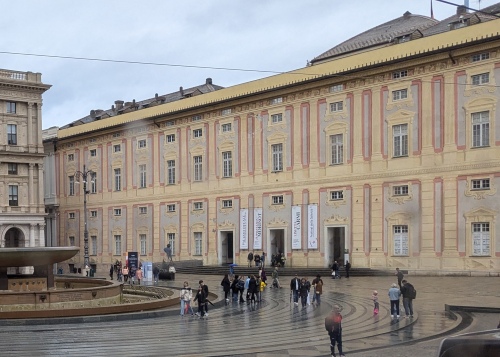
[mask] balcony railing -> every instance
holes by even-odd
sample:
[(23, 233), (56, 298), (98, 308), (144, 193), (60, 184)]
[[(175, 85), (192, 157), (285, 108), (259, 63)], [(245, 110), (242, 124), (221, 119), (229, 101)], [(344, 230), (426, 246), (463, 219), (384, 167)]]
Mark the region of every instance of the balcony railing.
[(24, 72), (18, 72), (12, 71), (0, 70), (0, 76), (1, 78), (5, 78), (19, 80), (27, 80), (27, 74)]

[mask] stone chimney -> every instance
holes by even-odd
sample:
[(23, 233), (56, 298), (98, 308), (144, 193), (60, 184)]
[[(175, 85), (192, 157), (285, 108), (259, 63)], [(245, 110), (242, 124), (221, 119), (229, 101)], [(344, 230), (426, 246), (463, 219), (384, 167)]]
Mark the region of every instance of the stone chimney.
[(116, 109), (119, 110), (123, 108), (124, 101), (120, 100), (116, 100), (115, 103)]
[(206, 84), (208, 85), (212, 85), (212, 78), (206, 78)]

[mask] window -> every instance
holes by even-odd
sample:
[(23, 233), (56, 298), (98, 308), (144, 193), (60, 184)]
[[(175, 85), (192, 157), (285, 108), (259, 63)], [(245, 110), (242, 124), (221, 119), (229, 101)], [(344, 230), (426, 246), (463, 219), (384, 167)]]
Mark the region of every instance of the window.
[(69, 176), (69, 194), (70, 196), (74, 196), (75, 194), (75, 177), (73, 176)]
[(18, 191), (17, 193), (18, 188), (17, 185), (9, 185), (9, 206), (13, 207), (19, 205), (18, 198)]
[(142, 139), (138, 141), (138, 148), (146, 148), (146, 139)]
[(122, 214), (122, 209), (120, 208), (116, 208), (113, 210), (114, 216), (121, 216)]
[(167, 244), (171, 244), (170, 245), (172, 251), (172, 255), (175, 255), (175, 233), (167, 233)]
[(473, 255), (483, 255), (490, 256), (490, 223), (473, 223), (472, 226), (473, 233), (472, 237), (473, 241)]
[(17, 125), (13, 124), (8, 124), (7, 127), (8, 141), (8, 145), (17, 145)]
[(228, 151), (222, 153), (223, 163), (223, 177), (226, 178), (232, 177), (232, 152)]
[(146, 164), (143, 164), (139, 165), (139, 187), (142, 188), (146, 188), (147, 183), (147, 179)]
[(408, 256), (409, 252), (408, 247), (408, 226), (406, 225), (395, 225), (394, 227), (393, 225), (394, 234), (393, 239), (394, 237), (394, 255), (399, 256)]
[(194, 202), (194, 205), (193, 203), (194, 210), (202, 210), (203, 208), (203, 202)]
[(91, 252), (90, 254), (95, 256), (96, 254), (97, 256), (97, 236), (91, 236)]
[(7, 109), (7, 113), (13, 114), (16, 113), (16, 103), (14, 102), (7, 102), (6, 104), (7, 106), (6, 111)]
[(167, 212), (175, 212), (176, 210), (176, 205), (174, 204), (170, 204), (168, 205), (167, 206)]
[(147, 253), (147, 241), (146, 234), (141, 234), (139, 235), (140, 245), (140, 255), (146, 255)]
[(194, 255), (202, 255), (202, 232), (195, 232), (194, 235), (195, 246), (195, 250)]
[(407, 89), (403, 89), (401, 90), (396, 90), (392, 92), (393, 97), (393, 101), (404, 100), (402, 99), (407, 99), (408, 95), (408, 93)]
[(193, 115), (191, 118), (192, 121), (198, 121), (202, 119), (202, 116), (200, 115)]
[(70, 246), (75, 246), (75, 238), (74, 236), (70, 236), (68, 240), (69, 247)]
[(70, 219), (75, 219), (75, 213), (73, 212), (69, 212), (68, 217)]
[(18, 173), (18, 164), (16, 163), (8, 163), (8, 174), (11, 175), (17, 175)]
[(97, 193), (97, 173), (93, 172), (91, 175), (90, 188), (90, 193), (94, 194)]
[(121, 255), (122, 249), (121, 239), (121, 235), (114, 235), (115, 251), (115, 255)]
[(74, 161), (74, 154), (68, 154), (68, 161)]
[(271, 115), (271, 122), (274, 124), (279, 123), (283, 121), (282, 117), (282, 113), (278, 113), (280, 114), (275, 114)]
[(341, 190), (337, 190), (339, 191), (331, 191), (330, 194), (330, 200), (343, 200), (343, 191)]
[(453, 29), (458, 29), (464, 27), (466, 27), (468, 24), (468, 20), (462, 20), (458, 22), (451, 23), (450, 26)]
[(147, 206), (142, 206), (140, 207), (139, 208), (139, 214), (147, 214)]
[(112, 137), (114, 138), (119, 137), (122, 135), (119, 133), (113, 133)]
[(343, 134), (336, 134), (330, 136), (331, 154), (331, 165), (338, 165), (343, 163)]
[(330, 104), (330, 110), (331, 112), (335, 112), (342, 111), (343, 109), (343, 101), (338, 101), (340, 102), (335, 102)]
[(224, 123), (226, 124), (222, 124), (222, 132), (231, 132), (232, 130), (232, 123)]
[(482, 147), (489, 146), (489, 111), (482, 112), (472, 113), (472, 147)]
[(408, 124), (402, 124), (398, 125), (393, 125), (393, 135), (394, 145), (393, 149), (394, 153), (393, 152), (393, 157), (401, 157), (408, 156)]
[(115, 169), (114, 170), (115, 191), (121, 191), (121, 169), (119, 168)]
[(193, 130), (193, 137), (195, 138), (199, 138), (203, 136), (203, 132), (202, 129), (197, 129)]
[(113, 145), (113, 152), (116, 153), (121, 152), (121, 144), (117, 144)]
[(202, 156), (195, 156), (193, 157), (194, 165), (194, 181), (201, 181), (203, 180), (202, 163)]
[(96, 218), (98, 215), (97, 210), (92, 210), (91, 213), (91, 217)]
[(171, 143), (175, 142), (175, 134), (169, 134), (167, 135), (166, 136), (166, 141), (167, 143)]
[(393, 186), (393, 195), (396, 196), (407, 196), (409, 191), (408, 185), (400, 185), (398, 186)]
[(283, 171), (283, 144), (279, 143), (281, 144), (275, 144), (271, 145), (272, 159), (272, 172), (278, 172)]
[(168, 160), (167, 163), (168, 185), (172, 185), (176, 183), (175, 170), (175, 160)]
[(404, 78), (402, 77), (407, 77), (408, 75), (408, 74), (407, 70), (402, 70), (404, 71), (393, 72), (392, 78), (395, 79)]
[(275, 205), (282, 205), (284, 203), (284, 199), (283, 195), (279, 195), (275, 196), (272, 196), (272, 204)]
[(330, 92), (339, 92), (344, 90), (344, 85), (342, 84), (336, 84), (338, 85), (334, 85), (330, 87)]
[(283, 102), (283, 98), (282, 97), (279, 97), (271, 99), (270, 103), (271, 105), (278, 104)]
[(396, 38), (396, 43), (402, 43), (410, 41), (410, 35), (404, 35)]
[(222, 200), (222, 208), (231, 208), (233, 207), (233, 203), (232, 200)]
[(92, 157), (96, 157), (97, 155), (97, 150), (95, 149), (91, 149), (90, 152), (90, 156)]
[(490, 58), (490, 55), (487, 51), (486, 53), (482, 53), (473, 55), (472, 58), (472, 62), (476, 62), (486, 60)]
[(483, 74), (473, 75), (472, 74), (471, 79), (472, 85), (477, 86), (475, 85), (480, 85), (489, 83), (489, 73), (481, 73)]
[(228, 115), (232, 113), (232, 109), (231, 108), (227, 108), (222, 110), (221, 111), (221, 115)]
[(471, 181), (473, 190), (489, 190), (490, 188), (490, 180), (488, 179), (474, 179), (472, 180)]

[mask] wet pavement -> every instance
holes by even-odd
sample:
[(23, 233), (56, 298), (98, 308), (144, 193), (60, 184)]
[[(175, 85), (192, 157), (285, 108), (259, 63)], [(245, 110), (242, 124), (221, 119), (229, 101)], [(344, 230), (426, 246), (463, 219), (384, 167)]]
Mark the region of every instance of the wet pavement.
[[(342, 307), (344, 352), (347, 356), (410, 356), (414, 357), (435, 356), (440, 342), (446, 335), (492, 328), (497, 326), (499, 314), (464, 313), (452, 314), (445, 312), (445, 304), (500, 308), (498, 278), (489, 277), (406, 277), (417, 289), (417, 298), (414, 302), (414, 319), (391, 319), (387, 291), (394, 281), (393, 277), (358, 277), (349, 279), (333, 280), (326, 276), (321, 306), (297, 307), (290, 303), (289, 277), (280, 279), (284, 289), (265, 289), (262, 303), (226, 303), (219, 298), (224, 296), (220, 284), (221, 276), (203, 276), (211, 292), (220, 295), (214, 302), (216, 306), (209, 308), (209, 316), (204, 319), (188, 316), (180, 318), (178, 309), (165, 310), (156, 315), (136, 313), (128, 316), (123, 321), (116, 321), (110, 316), (103, 316), (100, 322), (78, 322), (70, 319), (60, 324), (17, 325), (11, 322), (0, 321), (0, 349), (9, 356), (138, 356), (231, 356), (236, 355), (245, 357), (314, 356), (330, 356), (329, 341), (324, 326), (324, 319), (335, 303)], [(175, 282), (163, 282), (164, 286), (179, 287), (185, 279), (195, 286), (200, 277), (178, 274)], [(371, 296), (373, 289), (379, 290), (380, 313), (374, 317)]]

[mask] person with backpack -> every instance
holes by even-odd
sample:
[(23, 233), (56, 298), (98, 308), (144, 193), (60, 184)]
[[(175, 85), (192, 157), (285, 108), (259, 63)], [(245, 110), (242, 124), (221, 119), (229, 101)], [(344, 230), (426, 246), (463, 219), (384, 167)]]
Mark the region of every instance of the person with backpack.
[(410, 318), (409, 317), (413, 318), (413, 301), (416, 297), (416, 291), (413, 285), (411, 284), (406, 280), (402, 280), (402, 283), (401, 294), (403, 297), (403, 305), (405, 310), (406, 318)]
[(325, 319), (325, 328), (328, 332), (330, 340), (330, 344), (331, 356), (334, 357), (336, 356), (335, 351), (335, 345), (337, 345), (340, 357), (345, 357), (342, 350), (342, 316), (340, 313), (340, 308), (338, 305), (334, 305), (333, 310)]
[(247, 255), (248, 263), (248, 267), (252, 267), (252, 262), (254, 258), (253, 252), (249, 252), (248, 257)]
[(239, 297), (239, 302), (242, 303), (246, 301), (243, 298), (243, 294), (245, 290), (245, 281), (243, 276), (240, 276), (239, 280), (238, 281), (236, 286), (237, 286), (239, 293), (240, 299)]

